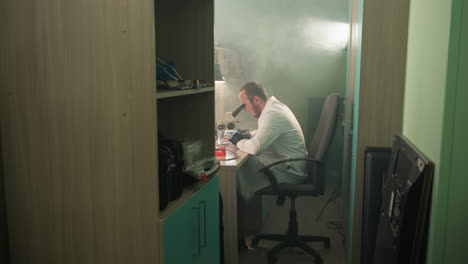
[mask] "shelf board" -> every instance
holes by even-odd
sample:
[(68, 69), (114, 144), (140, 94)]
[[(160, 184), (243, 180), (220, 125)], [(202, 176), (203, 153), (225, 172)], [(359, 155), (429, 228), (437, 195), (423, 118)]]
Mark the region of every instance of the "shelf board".
[(214, 91), (214, 87), (207, 87), (203, 88), (192, 89), (180, 90), (157, 90), (156, 94), (156, 98), (159, 99), (168, 98), (172, 97), (188, 95), (202, 93), (213, 91)]

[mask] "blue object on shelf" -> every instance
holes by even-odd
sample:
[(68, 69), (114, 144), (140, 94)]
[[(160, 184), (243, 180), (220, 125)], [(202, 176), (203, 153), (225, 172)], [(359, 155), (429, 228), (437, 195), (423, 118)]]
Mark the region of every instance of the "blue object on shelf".
[(172, 62), (171, 62), (167, 64), (169, 65), (159, 64), (161, 63), (156, 64), (156, 75), (158, 80), (178, 80), (179, 78), (177, 77), (178, 75), (175, 69), (176, 68), (174, 63)]

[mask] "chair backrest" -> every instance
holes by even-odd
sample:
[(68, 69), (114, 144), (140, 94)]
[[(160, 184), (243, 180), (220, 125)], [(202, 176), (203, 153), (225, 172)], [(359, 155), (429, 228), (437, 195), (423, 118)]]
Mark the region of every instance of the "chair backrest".
[[(323, 161), (328, 149), (334, 134), (335, 127), (337, 122), (337, 117), (340, 99), (339, 95), (335, 94), (332, 94), (327, 96), (323, 105), (320, 117), (315, 132), (313, 136), (310, 144), (308, 148), (308, 158), (314, 159), (318, 160)], [(324, 175), (319, 175), (312, 166), (308, 166), (308, 178), (306, 182), (315, 184), (318, 191), (323, 194), (324, 191), (325, 179)]]

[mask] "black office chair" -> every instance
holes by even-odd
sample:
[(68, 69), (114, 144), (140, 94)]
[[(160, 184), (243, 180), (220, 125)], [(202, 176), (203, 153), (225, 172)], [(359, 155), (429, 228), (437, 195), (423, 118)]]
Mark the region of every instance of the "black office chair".
[[(286, 196), (290, 198), (291, 204), (289, 222), (289, 226), (287, 234), (259, 234), (254, 237), (252, 241), (252, 246), (256, 246), (261, 239), (279, 241), (281, 242), (268, 252), (268, 264), (275, 263), (282, 250), (289, 247), (298, 247), (315, 257), (316, 264), (323, 263), (321, 256), (305, 242), (323, 242), (326, 248), (330, 248), (330, 238), (321, 236), (301, 235), (298, 234), (298, 228), (297, 217), (295, 207), (295, 199), (299, 196), (315, 196), (324, 195), (325, 189), (325, 177), (322, 172), (324, 161), (324, 157), (332, 139), (337, 118), (338, 107), (340, 99), (338, 95), (332, 94), (327, 97), (323, 105), (319, 121), (313, 137), (308, 149), (308, 155), (306, 159), (298, 158), (294, 158), (282, 160), (271, 164), (261, 169), (260, 172), (264, 173), (271, 183), (271, 185), (255, 192), (258, 195), (273, 195), (278, 196), (277, 205), (283, 205)], [(307, 175), (306, 181), (302, 184), (292, 184), (282, 183), (278, 184), (270, 169), (272, 167), (287, 162), (292, 162), (294, 161), (306, 161)]]

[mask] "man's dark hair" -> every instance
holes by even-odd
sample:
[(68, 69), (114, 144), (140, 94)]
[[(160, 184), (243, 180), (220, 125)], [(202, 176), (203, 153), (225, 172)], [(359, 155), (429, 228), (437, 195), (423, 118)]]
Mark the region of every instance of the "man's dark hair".
[(256, 81), (251, 81), (247, 83), (240, 89), (240, 91), (245, 91), (245, 93), (249, 101), (253, 102), (253, 97), (256, 96), (260, 97), (263, 101), (267, 101), (268, 99), (267, 93), (265, 87), (260, 83)]

